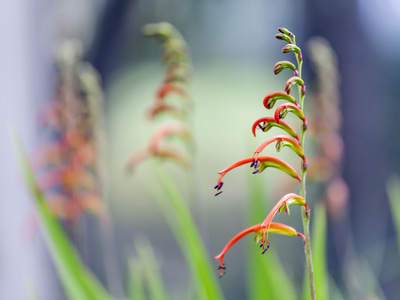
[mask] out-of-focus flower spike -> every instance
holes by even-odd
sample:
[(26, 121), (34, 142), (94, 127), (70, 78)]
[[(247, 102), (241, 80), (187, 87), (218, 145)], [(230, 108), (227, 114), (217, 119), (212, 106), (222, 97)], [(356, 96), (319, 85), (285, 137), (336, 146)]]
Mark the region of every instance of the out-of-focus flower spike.
[(275, 111), (274, 118), (277, 123), (281, 122), (281, 119), (285, 118), (288, 113), (290, 112), (294, 114), (300, 119), (303, 121), (303, 129), (306, 124), (307, 124), (304, 113), (303, 114), (302, 110), (295, 105), (288, 103), (284, 103), (277, 107), (277, 109)]
[(150, 152), (156, 154), (158, 149), (158, 145), (165, 137), (174, 135), (175, 136), (180, 136), (186, 139), (190, 138), (190, 132), (183, 122), (176, 121), (170, 121), (161, 125), (154, 131), (149, 140), (149, 144), (148, 149), (149, 147)]
[(289, 78), (286, 83), (285, 90), (287, 94), (290, 94), (292, 88), (294, 84), (296, 84), (300, 87), (302, 88), (304, 85), (304, 81), (300, 78), (296, 76), (292, 76), (294, 77)]
[[(280, 199), (267, 216), (266, 218), (261, 225), (263, 232), (267, 234), (262, 236), (262, 246), (264, 251), (265, 240), (266, 241), (268, 246), (269, 244), (268, 239), (268, 235), (269, 229), (272, 223), (272, 220), (278, 211), (279, 212), (288, 211), (288, 207), (292, 204), (301, 205), (299, 206), (304, 206), (306, 211), (310, 210), (309, 209), (308, 206), (303, 197), (300, 196), (294, 193), (289, 193)], [(281, 209), (283, 205), (284, 209), (282, 211)]]
[(296, 105), (298, 105), (297, 102), (294, 97), (293, 97), (285, 92), (280, 91), (276, 91), (276, 92), (269, 93), (264, 99), (263, 101), (264, 107), (268, 108), (266, 109), (271, 109), (274, 105), (277, 100), (285, 100)]
[(293, 44), (287, 44), (286, 46), (282, 48), (282, 52), (284, 53), (293, 52), (297, 54), (300, 54), (301, 53), (301, 49), (297, 46)]
[(162, 114), (163, 113), (167, 113), (173, 116), (183, 116), (187, 114), (187, 112), (179, 107), (168, 103), (162, 100), (163, 101), (155, 101), (152, 107), (151, 106), (147, 112), (147, 116), (149, 119), (153, 119), (157, 116)]
[[(288, 133), (291, 137), (295, 138), (300, 144), (300, 139), (297, 134), (295, 130), (286, 122), (282, 120), (278, 123), (275, 121), (274, 117), (264, 117), (259, 119), (253, 124), (252, 128), (252, 132), (255, 137), (256, 135), (256, 129), (259, 128), (265, 132), (266, 132), (273, 127), (277, 127), (283, 130)], [(263, 123), (262, 125), (260, 124)]]
[(264, 150), (266, 146), (274, 142), (277, 142), (276, 147), (278, 152), (280, 151), (282, 147), (286, 146), (293, 150), (299, 157), (303, 158), (303, 161), (305, 161), (304, 153), (302, 148), (297, 141), (290, 137), (282, 135), (279, 135), (272, 138), (271, 138), (264, 142), (254, 151), (254, 155), (258, 156), (258, 154)]
[[(239, 161), (218, 172), (221, 175), (215, 188), (219, 190), (223, 183), (222, 180), (225, 175), (230, 171), (236, 168), (246, 164), (253, 164), (254, 168), (256, 169), (257, 173), (263, 172), (266, 168), (271, 167), (276, 168), (286, 173), (290, 176), (302, 182), (300, 178), (297, 174), (294, 168), (282, 160), (274, 157), (268, 156), (260, 156), (255, 159), (254, 157), (247, 158)], [(255, 166), (256, 160), (259, 164)]]
[(292, 32), (291, 32), (286, 28), (280, 27), (282, 28), (278, 28), (279, 32), (280, 32), (289, 36), (292, 37), (294, 36)]
[(298, 72), (294, 64), (288, 61), (280, 61), (275, 64), (273, 71), (275, 75), (279, 74), (283, 69), (287, 69), (291, 70), (296, 73), (295, 74), (297, 77), (298, 73)]
[(287, 35), (282, 33), (278, 34), (275, 37), (280, 40), (286, 41), (288, 43), (292, 43), (292, 39)]
[[(255, 240), (258, 244), (262, 240), (263, 230), (260, 223), (250, 227), (242, 231), (233, 237), (226, 245), (223, 249), (218, 255), (213, 258), (220, 261), (220, 264), (218, 268), (221, 277), (224, 275), (224, 270), (226, 270), (225, 264), (223, 263), (224, 257), (230, 248), (242, 238), (247, 235), (254, 232), (255, 234)], [(287, 225), (279, 223), (271, 223), (269, 227), (269, 232), (283, 235), (292, 236), (304, 236), (300, 233), (299, 233), (293, 228)]]

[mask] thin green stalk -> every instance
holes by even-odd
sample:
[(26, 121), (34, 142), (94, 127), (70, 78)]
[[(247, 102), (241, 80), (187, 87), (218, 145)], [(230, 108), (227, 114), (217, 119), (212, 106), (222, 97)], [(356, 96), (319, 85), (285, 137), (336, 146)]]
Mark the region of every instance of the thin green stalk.
[[(310, 211), (306, 212), (305, 208), (302, 206), (303, 225), (305, 240), (305, 251), (309, 280), (310, 294), (312, 300), (316, 300), (316, 296), (312, 258), (311, 239), (309, 222), (310, 224)], [(302, 162), (301, 169), (301, 195), (306, 201), (306, 180), (307, 166), (303, 166)], [(301, 139), (300, 137), (302, 149), (305, 153), (305, 140), (306, 130), (301, 121)], [(298, 89), (299, 93), (300, 104), (300, 108), (303, 112), (304, 101), (305, 95), (301, 91), (300, 86)], [(301, 78), (302, 64), (302, 56), (299, 60), (299, 55), (296, 55), (296, 58), (298, 66), (299, 78)], [(294, 35), (293, 40), (294, 44), (296, 44)]]

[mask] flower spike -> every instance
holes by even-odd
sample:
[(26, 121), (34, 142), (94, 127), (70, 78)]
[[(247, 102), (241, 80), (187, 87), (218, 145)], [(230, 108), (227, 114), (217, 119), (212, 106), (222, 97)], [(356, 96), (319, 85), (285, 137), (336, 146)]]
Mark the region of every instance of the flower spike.
[[(281, 119), (279, 123), (277, 123), (273, 117), (264, 117), (259, 119), (253, 124), (252, 128), (252, 132), (255, 137), (256, 135), (256, 129), (259, 128), (264, 132), (266, 132), (274, 126), (282, 129), (287, 132), (290, 136), (296, 139), (299, 143), (300, 145), (300, 139), (294, 129), (286, 122), (282, 120)], [(263, 125), (259, 124), (263, 122)]]
[(290, 213), (289, 207), (291, 204), (295, 204), (306, 207), (305, 208), (306, 212), (310, 211), (309, 210), (308, 206), (303, 197), (300, 196), (294, 193), (289, 193), (280, 199), (276, 205), (275, 205), (261, 225), (262, 230), (263, 228), (263, 233), (267, 233), (266, 234), (266, 238), (264, 234), (263, 234), (261, 244), (262, 242), (262, 247), (264, 251), (266, 249), (264, 248), (265, 242), (266, 240), (268, 246), (269, 244), (268, 239), (268, 235), (269, 229), (272, 223), (272, 220), (278, 211), (280, 213), (285, 212)]
[(288, 101), (293, 104), (298, 105), (298, 104), (294, 97), (293, 97), (285, 92), (277, 91), (278, 92), (273, 92), (269, 94), (265, 97), (263, 102), (264, 106), (268, 109), (271, 109), (274, 105), (276, 101), (281, 99), (284, 100)]
[(284, 172), (293, 178), (297, 179), (300, 183), (301, 181), (300, 177), (297, 174), (294, 168), (282, 160), (274, 157), (268, 156), (261, 156), (257, 157), (257, 161), (254, 157), (247, 158), (239, 161), (218, 172), (221, 175), (215, 187), (219, 192), (215, 196), (219, 195), (222, 191), (220, 190), (223, 184), (222, 179), (229, 171), (245, 164), (251, 164), (251, 167), (254, 167), (255, 171), (253, 172), (254, 174), (258, 173), (262, 173), (265, 169), (269, 167), (273, 167), (278, 169)]
[[(262, 239), (262, 235), (265, 235), (265, 232), (263, 232), (262, 224), (257, 224), (246, 229), (242, 231), (233, 237), (226, 245), (223, 249), (218, 255), (213, 258), (220, 261), (220, 264), (218, 268), (221, 278), (224, 274), (223, 270), (226, 270), (225, 264), (223, 262), (224, 257), (229, 249), (237, 242), (242, 238), (247, 235), (253, 232), (255, 233), (255, 241), (259, 244)], [(304, 236), (300, 233), (299, 233), (293, 228), (287, 225), (279, 223), (271, 223), (269, 227), (269, 232), (283, 235), (292, 236), (300, 236), (304, 241)]]

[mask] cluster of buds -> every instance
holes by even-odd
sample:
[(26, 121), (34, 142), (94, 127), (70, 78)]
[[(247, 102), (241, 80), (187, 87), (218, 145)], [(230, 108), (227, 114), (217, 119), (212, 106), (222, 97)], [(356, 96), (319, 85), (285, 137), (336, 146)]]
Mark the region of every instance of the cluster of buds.
[[(282, 50), (285, 53), (294, 52), (297, 62), (297, 67), (292, 63), (288, 61), (281, 61), (277, 63), (274, 68), (274, 74), (278, 74), (285, 69), (291, 70), (295, 75), (287, 80), (284, 91), (273, 92), (269, 94), (264, 98), (263, 103), (264, 107), (269, 110), (273, 108), (278, 100), (286, 101), (277, 107), (273, 116), (269, 116), (258, 119), (252, 126), (252, 133), (256, 137), (256, 129), (261, 129), (262, 132), (268, 132), (271, 128), (276, 127), (284, 131), (288, 135), (278, 135), (263, 142), (260, 146), (255, 149), (253, 156), (239, 161), (218, 172), (220, 176), (215, 187), (217, 191), (216, 196), (222, 193), (221, 189), (223, 185), (222, 180), (226, 173), (242, 165), (249, 164), (253, 170), (253, 174), (259, 174), (271, 166), (284, 172), (301, 183), (301, 195), (290, 193), (282, 197), (275, 205), (262, 223), (253, 226), (241, 232), (231, 239), (219, 255), (215, 256), (215, 259), (220, 261), (219, 270), (221, 277), (224, 273), (225, 267), (223, 260), (226, 253), (239, 239), (248, 234), (254, 232), (256, 236), (256, 242), (261, 244), (262, 251), (263, 255), (269, 247), (268, 233), (276, 233), (291, 236), (299, 236), (305, 241), (304, 235), (298, 232), (293, 228), (284, 224), (271, 222), (277, 213), (290, 213), (289, 206), (295, 204), (304, 207), (305, 217), (309, 219), (309, 209), (304, 197), (305, 193), (304, 184), (307, 167), (307, 162), (304, 152), (303, 146), (305, 133), (307, 129), (307, 122), (303, 110), (303, 103), (306, 92), (305, 84), (301, 76), (302, 54), (301, 49), (295, 44), (295, 35), (285, 28), (279, 28), (280, 33), (275, 37), (288, 43)], [(294, 168), (284, 161), (275, 157), (259, 155), (269, 144), (276, 142), (276, 150), (279, 152), (285, 145), (301, 158), (301, 176), (299, 176)], [(300, 121), (300, 136), (293, 127), (283, 120), (288, 113), (294, 114)], [(291, 93), (295, 85), (297, 85), (299, 93), (298, 98), (298, 102)]]
[(47, 104), (40, 112), (40, 119), (43, 130), (49, 132), (51, 141), (43, 145), (33, 156), (33, 164), (38, 173), (39, 185), (46, 195), (50, 209), (58, 216), (74, 223), (84, 211), (101, 215), (106, 213), (102, 200), (99, 152), (100, 140), (101, 108), (103, 97), (97, 72), (88, 64), (82, 63), (80, 45), (74, 42), (68, 41), (61, 45), (58, 52), (56, 68), (57, 66), (58, 78), (55, 99)]
[(163, 61), (166, 70), (164, 79), (155, 94), (155, 100), (148, 112), (149, 119), (154, 119), (161, 115), (170, 117), (173, 119), (163, 123), (157, 127), (151, 135), (146, 147), (135, 152), (129, 160), (127, 166), (129, 170), (133, 170), (137, 165), (151, 157), (156, 157), (164, 159), (169, 159), (185, 167), (190, 166), (190, 158), (186, 150), (176, 146), (171, 143), (171, 138), (178, 137), (184, 142), (187, 148), (191, 148), (191, 136), (187, 124), (189, 114), (192, 104), (188, 91), (189, 80), (192, 72), (191, 62), (188, 47), (178, 30), (173, 25), (163, 22), (162, 23), (150, 24), (146, 25), (143, 31), (145, 35), (157, 37), (162, 43)]

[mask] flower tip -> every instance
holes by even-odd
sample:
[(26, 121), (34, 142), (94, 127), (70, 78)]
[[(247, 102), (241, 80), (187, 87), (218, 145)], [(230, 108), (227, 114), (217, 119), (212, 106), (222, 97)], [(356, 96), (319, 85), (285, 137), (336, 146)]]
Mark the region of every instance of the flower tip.
[(298, 236), (302, 238), (304, 243), (305, 243), (305, 236), (301, 233), (298, 232), (297, 235)]
[(300, 177), (298, 176), (300, 175), (297, 175), (297, 179), (301, 184), (302, 181)]

